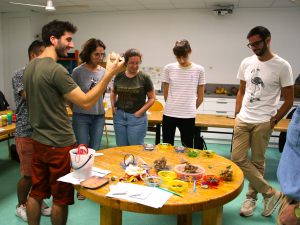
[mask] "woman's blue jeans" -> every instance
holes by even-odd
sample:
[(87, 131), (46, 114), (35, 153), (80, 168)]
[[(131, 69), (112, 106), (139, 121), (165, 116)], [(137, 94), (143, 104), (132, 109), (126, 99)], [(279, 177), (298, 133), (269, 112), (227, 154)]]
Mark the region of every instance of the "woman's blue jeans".
[(105, 115), (93, 115), (78, 113), (73, 113), (72, 124), (72, 125), (75, 135), (77, 141), (77, 145), (81, 144), (85, 144), (89, 148), (93, 149), (96, 151), (98, 151), (100, 147), (105, 121)]
[(118, 147), (123, 146), (137, 145), (141, 145), (144, 144), (144, 138), (145, 138), (148, 126), (148, 122), (147, 113), (144, 113), (141, 117), (137, 117), (132, 113), (127, 113), (120, 109), (117, 109), (117, 114), (113, 114), (113, 117), (114, 129), (116, 137), (116, 143)]

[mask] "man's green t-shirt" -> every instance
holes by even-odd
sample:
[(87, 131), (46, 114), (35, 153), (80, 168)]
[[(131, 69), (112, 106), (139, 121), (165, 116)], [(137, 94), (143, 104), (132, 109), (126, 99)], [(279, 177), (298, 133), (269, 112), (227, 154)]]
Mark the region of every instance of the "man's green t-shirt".
[(150, 76), (140, 71), (134, 77), (130, 78), (126, 77), (125, 71), (118, 73), (115, 78), (113, 87), (115, 91), (116, 91), (118, 95), (118, 99), (115, 103), (115, 107), (123, 110), (128, 113), (134, 113), (140, 109), (145, 105), (146, 97), (146, 93), (153, 90), (153, 84), (150, 78)]
[(77, 85), (68, 72), (63, 66), (57, 63), (51, 57), (45, 57), (43, 58), (36, 58), (27, 65), (23, 73), (23, 82), (26, 95), (26, 103), (28, 112), (29, 122), (34, 129), (32, 139), (42, 144), (57, 147), (66, 147), (74, 144), (76, 141), (68, 114), (66, 108), (66, 103), (63, 95), (68, 93), (77, 87)]

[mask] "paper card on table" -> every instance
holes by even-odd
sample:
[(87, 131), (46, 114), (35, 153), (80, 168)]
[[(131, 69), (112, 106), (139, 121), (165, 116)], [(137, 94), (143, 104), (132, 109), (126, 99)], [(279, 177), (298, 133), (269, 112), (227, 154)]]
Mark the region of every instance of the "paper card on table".
[(116, 185), (111, 185), (110, 188), (110, 193), (114, 195), (126, 195), (127, 191), (121, 188)]
[(135, 163), (136, 161), (137, 165), (142, 164), (143, 165), (147, 165), (147, 164), (144, 160), (137, 156), (135, 159)]
[[(59, 181), (69, 183), (76, 185), (79, 185), (80, 183), (81, 182), (85, 180), (86, 179), (80, 179), (73, 177), (73, 173), (74, 172), (70, 173), (62, 177), (61, 177), (56, 181)], [(96, 167), (93, 167), (92, 175), (90, 176), (95, 176), (102, 177), (106, 176), (106, 175), (111, 173), (111, 171), (103, 170), (100, 169)]]
[(151, 195), (151, 192), (143, 192), (139, 195), (133, 195), (128, 197), (130, 197), (145, 200), (143, 199), (149, 198), (147, 197)]
[(76, 185), (79, 185), (81, 181), (82, 181), (86, 179), (81, 179), (75, 178), (73, 177), (73, 173), (70, 173), (66, 175), (62, 177), (61, 177), (56, 181), (59, 181), (69, 183)]
[(96, 151), (95, 156), (103, 156), (103, 153), (97, 153)]
[(130, 190), (135, 190), (140, 191), (144, 193), (151, 193), (145, 199), (141, 199), (130, 197), (127, 195), (114, 195), (110, 192), (105, 196), (109, 197), (118, 198), (128, 200), (154, 208), (158, 208), (162, 207), (165, 203), (173, 194), (171, 193), (166, 192), (157, 188), (153, 188), (145, 186), (127, 183), (123, 183), (119, 182), (116, 186), (121, 189), (129, 191)]
[(136, 189), (135, 190), (131, 190), (127, 191), (127, 195), (131, 197), (134, 196), (140, 196), (144, 193)]
[(182, 164), (186, 164), (184, 163), (189, 162), (182, 156), (180, 163)]
[[(92, 169), (93, 175), (95, 173), (102, 174), (102, 176), (103, 176), (107, 175), (111, 173), (111, 171), (105, 170), (99, 169), (101, 168), (93, 167)], [(96, 176), (101, 176), (99, 175), (98, 175)]]

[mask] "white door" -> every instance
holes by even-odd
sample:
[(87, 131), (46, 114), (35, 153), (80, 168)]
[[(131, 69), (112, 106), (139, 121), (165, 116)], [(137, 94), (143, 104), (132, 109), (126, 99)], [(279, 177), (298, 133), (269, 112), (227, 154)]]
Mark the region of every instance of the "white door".
[(9, 19), (9, 29), (8, 33), (9, 41), (9, 56), (5, 56), (9, 58), (9, 74), (5, 75), (6, 79), (5, 78), (6, 88), (10, 86), (10, 96), (6, 96), (6, 97), (10, 104), (10, 109), (15, 109), (12, 87), (11, 83), (12, 77), (15, 71), (25, 66), (29, 62), (28, 53), (28, 48), (31, 43), (30, 34), (30, 17), (26, 17), (22, 18), (15, 18)]

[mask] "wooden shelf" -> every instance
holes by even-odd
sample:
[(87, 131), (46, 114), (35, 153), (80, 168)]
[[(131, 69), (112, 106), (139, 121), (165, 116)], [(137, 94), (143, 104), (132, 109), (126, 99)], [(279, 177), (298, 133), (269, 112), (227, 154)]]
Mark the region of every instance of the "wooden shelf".
[[(79, 51), (77, 50), (75, 50), (75, 53), (68, 53), (68, 56), (67, 57), (59, 58), (59, 60), (57, 62), (64, 66), (69, 72), (71, 74), (74, 68), (78, 66), (79, 64), (78, 65), (79, 59)], [(69, 61), (69, 65), (68, 62), (65, 61)]]

